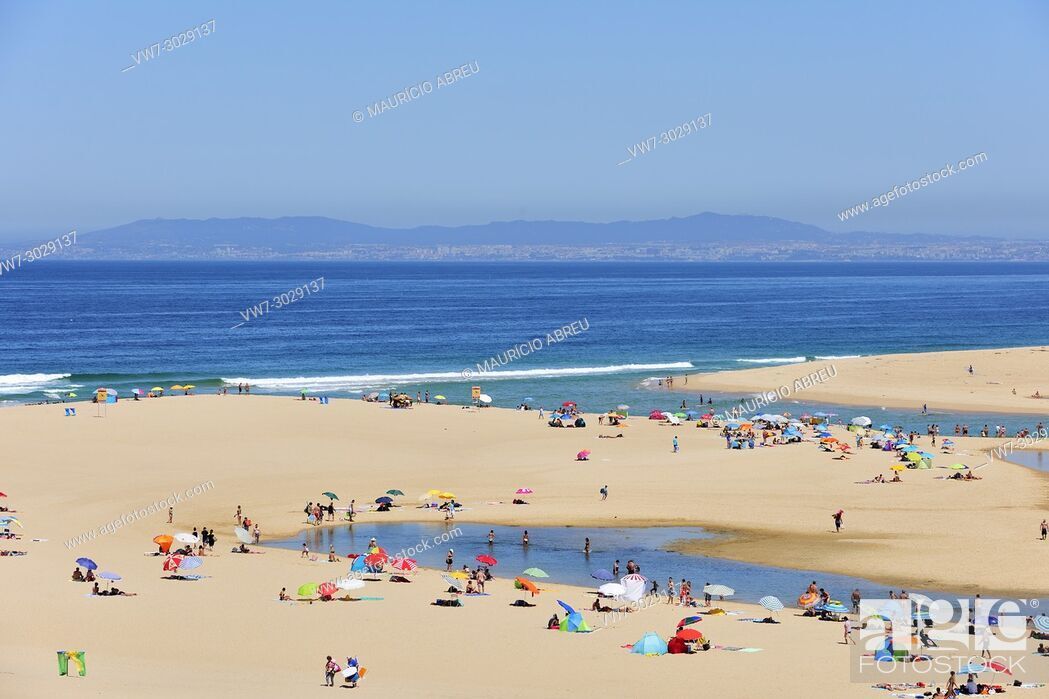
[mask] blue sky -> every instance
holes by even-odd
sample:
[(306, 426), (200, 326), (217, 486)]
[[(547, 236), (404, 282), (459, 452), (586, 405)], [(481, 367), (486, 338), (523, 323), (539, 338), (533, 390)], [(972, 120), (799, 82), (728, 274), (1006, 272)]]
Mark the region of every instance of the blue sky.
[[(273, 3), (1, 2), (0, 7), (0, 236), (48, 235), (74, 228), (86, 231), (143, 218), (323, 215), (380, 225), (456, 224), (511, 219), (643, 220), (710, 211), (778, 216), (834, 229), (1049, 237), (1049, 132), (1049, 4), (1042, 2), (683, 2)], [(942, 166), (984, 151), (987, 162), (842, 224), (837, 213)], [(213, 19), (216, 32), (121, 73), (139, 49)], [(622, 164), (630, 146), (709, 112), (710, 127)], [(366, 106), (429, 79), (434, 91), (370, 118)], [(472, 62), (479, 72), (438, 88), (437, 75)]]

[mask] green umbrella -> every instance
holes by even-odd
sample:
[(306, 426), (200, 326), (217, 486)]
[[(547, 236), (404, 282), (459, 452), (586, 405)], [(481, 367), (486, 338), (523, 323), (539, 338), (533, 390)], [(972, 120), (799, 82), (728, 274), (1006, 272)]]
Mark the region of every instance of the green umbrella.
[(330, 492), (326, 492), (322, 493), (322, 496), (327, 497), (332, 500), (339, 500), (338, 496), (335, 494), (329, 491)]
[(960, 463), (956, 463), (949, 466), (950, 469), (959, 470), (964, 470), (968, 468), (967, 465)]
[(298, 588), (297, 593), (300, 596), (307, 597), (311, 596), (317, 592), (318, 584), (316, 583), (305, 583)]
[(546, 572), (538, 568), (533, 567), (525, 570), (523, 574), (538, 578), (548, 578), (549, 576)]
[(404, 493), (401, 491), (396, 489), (392, 489), (387, 491), (386, 492), (387, 495), (396, 496), (404, 496)]

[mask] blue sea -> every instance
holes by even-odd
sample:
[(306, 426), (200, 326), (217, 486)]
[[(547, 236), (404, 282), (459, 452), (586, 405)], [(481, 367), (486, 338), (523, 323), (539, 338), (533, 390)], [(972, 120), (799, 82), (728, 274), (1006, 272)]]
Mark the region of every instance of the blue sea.
[[(37, 261), (0, 277), (0, 402), (58, 400), (75, 391), (81, 400), (102, 384), (122, 392), (190, 382), (202, 393), (247, 380), (255, 392), (297, 394), (301, 388), (337, 398), (390, 389), (446, 395), (451, 403), (468, 403), (471, 386), (479, 385), (497, 406), (515, 406), (525, 400), (548, 408), (573, 399), (587, 412), (629, 404), (633, 413), (694, 403), (703, 387), (688, 396), (659, 390), (658, 379), (668, 375), (810, 360), (824, 364), (836, 358), (870, 354), (1046, 344), (1049, 325), (1049, 263), (718, 263), (134, 262)], [(919, 426), (932, 421), (1032, 425), (1033, 417), (932, 414), (869, 407), (830, 411), (870, 415), (875, 420)], [(301, 299), (277, 307), (281, 295), (305, 286)], [(715, 407), (732, 405), (743, 396), (715, 395)], [(803, 410), (831, 407), (800, 403)]]

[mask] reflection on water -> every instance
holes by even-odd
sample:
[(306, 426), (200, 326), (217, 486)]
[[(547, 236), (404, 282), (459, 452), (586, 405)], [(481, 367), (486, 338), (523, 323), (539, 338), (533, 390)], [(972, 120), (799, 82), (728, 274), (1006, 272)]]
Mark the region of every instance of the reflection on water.
[[(708, 582), (728, 585), (736, 590), (736, 598), (751, 602), (771, 593), (790, 605), (813, 579), (838, 599), (847, 600), (853, 588), (858, 588), (864, 598), (887, 597), (887, 587), (866, 580), (828, 573), (772, 567), (698, 555), (686, 555), (665, 550), (666, 546), (677, 540), (712, 537), (698, 528), (626, 528), (528, 527), (529, 546), (522, 546), (523, 527), (430, 523), (357, 523), (330, 529), (310, 529), (297, 536), (270, 544), (298, 551), (305, 540), (312, 551), (323, 557), (333, 544), (338, 555), (364, 552), (372, 537), (393, 556), (403, 551), (425, 567), (444, 569), (448, 548), (454, 549), (454, 567), (475, 566), (475, 555), (490, 554), (500, 562), (492, 571), (498, 577), (513, 577), (530, 567), (539, 567), (549, 574), (551, 582), (588, 586), (600, 585), (590, 574), (599, 569), (612, 570), (616, 560), (620, 561), (620, 575), (624, 575), (628, 559), (640, 564), (643, 575), (658, 582), (660, 591), (664, 590), (669, 576), (679, 583), (682, 578), (691, 580), (696, 591)], [(489, 547), (487, 538), (490, 528), (495, 532), (495, 544)], [(592, 543), (589, 557), (583, 551), (586, 537)], [(349, 568), (344, 558), (337, 566), (340, 573)]]
[(1017, 451), (1008, 454), (1007, 461), (1033, 469), (1045, 472), (1049, 472), (1049, 452), (1037, 449), (1029, 449), (1031, 450)]

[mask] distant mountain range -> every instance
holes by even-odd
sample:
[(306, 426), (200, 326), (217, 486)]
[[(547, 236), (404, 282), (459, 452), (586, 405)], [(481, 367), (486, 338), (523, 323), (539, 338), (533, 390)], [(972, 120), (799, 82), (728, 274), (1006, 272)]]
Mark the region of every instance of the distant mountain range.
[[(77, 244), (63, 253), (64, 257), (100, 259), (419, 259), (710, 259), (795, 259), (925, 257), (936, 259), (1015, 259), (1012, 246), (997, 238), (863, 232), (833, 233), (817, 227), (780, 218), (706, 213), (681, 218), (601, 223), (557, 221), (510, 221), (453, 227), (425, 226), (408, 229), (392, 229), (322, 217), (207, 219), (150, 219), (92, 232), (79, 231)], [(1022, 259), (1030, 259), (1032, 241), (1026, 241)]]

